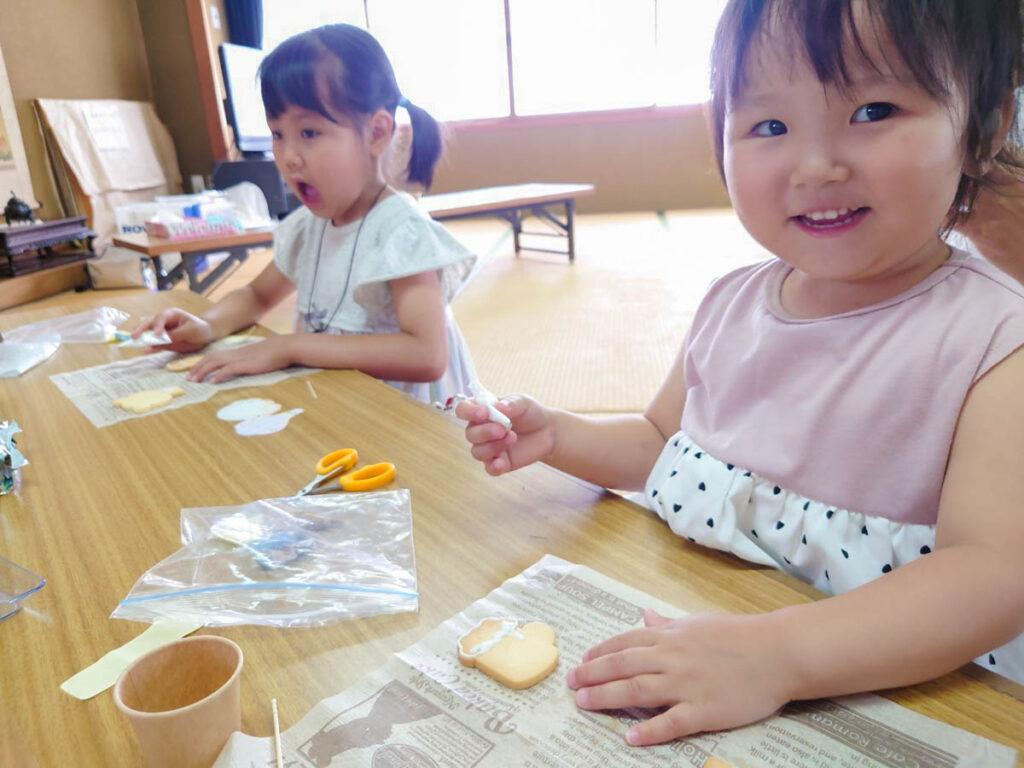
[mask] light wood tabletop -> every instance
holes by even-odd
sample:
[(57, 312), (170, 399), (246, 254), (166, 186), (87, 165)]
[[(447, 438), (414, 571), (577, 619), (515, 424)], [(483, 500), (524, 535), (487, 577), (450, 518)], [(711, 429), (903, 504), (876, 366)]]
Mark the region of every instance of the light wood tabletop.
[[(342, 690), (454, 614), (549, 553), (592, 568), (689, 611), (760, 612), (816, 598), (816, 592), (788, 576), (698, 547), (676, 536), (651, 512), (541, 465), (491, 479), (470, 456), (458, 422), (358, 372), (326, 371), (263, 388), (244, 388), (219, 393), (207, 402), (95, 429), (47, 377), (141, 353), (101, 344), (70, 344), (21, 378), (0, 380), (0, 419), (16, 419), (23, 430), (17, 441), (29, 461), (16, 492), (0, 498), (0, 554), (47, 578), (45, 588), (26, 599), (22, 610), (0, 623), (0, 766), (135, 766), (141, 760), (127, 721), (116, 710), (109, 691), (83, 702), (59, 691), (59, 683), (140, 633), (145, 625), (108, 618), (112, 610), (147, 569), (180, 548), (179, 513), (183, 507), (231, 505), (290, 494), (305, 484), (317, 457), (339, 446), (356, 446), (364, 463), (389, 460), (399, 467), (394, 486), (411, 489), (420, 612), (341, 622), (315, 629), (244, 627), (199, 630), (233, 639), (243, 648), (243, 731), (260, 737), (272, 734), (269, 700), (277, 697), (283, 730), (302, 718), (316, 702)], [(975, 668), (921, 685), (884, 694), (901, 705), (1024, 751), (1024, 703), (995, 688), (989, 674)], [(172, 304), (199, 312), (207, 301), (189, 292), (112, 291), (73, 295), (35, 310), (0, 313), (0, 332), (24, 323), (103, 305), (115, 306), (140, 317)], [(226, 403), (247, 396), (269, 397), (305, 411), (284, 432), (264, 437), (240, 437), (214, 414)]]
[[(270, 228), (250, 230), (239, 233), (223, 234), (185, 239), (172, 239), (151, 237), (147, 234), (120, 235), (113, 238), (113, 245), (123, 247), (148, 256), (153, 261), (159, 290), (171, 289), (182, 277), (187, 278), (190, 289), (201, 294), (214, 287), (235, 267), (245, 261), (251, 249), (272, 244), (274, 229)], [(199, 274), (207, 269), (206, 257), (213, 253), (228, 253), (217, 266), (212, 267), (205, 275)], [(162, 262), (162, 256), (179, 252), (181, 259), (180, 263), (168, 270)]]
[(113, 238), (112, 244), (151, 256), (155, 256), (175, 252), (191, 252), (195, 251), (210, 252), (244, 246), (254, 247), (271, 243), (273, 239), (273, 229), (269, 228), (230, 234), (224, 234), (184, 239), (174, 239), (151, 237), (146, 234), (117, 235)]

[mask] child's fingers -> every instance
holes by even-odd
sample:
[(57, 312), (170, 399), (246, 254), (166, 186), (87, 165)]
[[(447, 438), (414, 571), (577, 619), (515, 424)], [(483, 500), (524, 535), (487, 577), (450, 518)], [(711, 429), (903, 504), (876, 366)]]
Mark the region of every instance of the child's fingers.
[(645, 746), (663, 743), (674, 739), (709, 730), (715, 729), (696, 705), (689, 702), (680, 702), (666, 711), (633, 726), (627, 730), (626, 737), (627, 743), (634, 746)]
[(499, 441), (505, 438), (510, 433), (508, 429), (502, 425), (494, 422), (469, 422), (465, 430), (465, 436), (467, 441), (474, 445), (479, 444)]
[(637, 628), (615, 636), (587, 650), (582, 657), (583, 662), (588, 662), (599, 657), (619, 652), (629, 648), (651, 646), (656, 643), (656, 635), (645, 628)]
[(196, 364), (188, 373), (186, 377), (188, 380), (197, 382), (202, 381), (221, 365), (214, 355), (207, 355)]
[(152, 328), (155, 317), (152, 316), (142, 318), (131, 331), (131, 339), (137, 339), (143, 332)]
[(495, 459), (505, 454), (507, 459), (507, 452), (508, 446), (504, 438), (500, 440), (478, 443), (471, 445), (470, 451), (472, 456), (479, 461), (486, 463), (490, 463)]
[(240, 375), (250, 373), (243, 365), (236, 363), (230, 363), (224, 365), (218, 369), (209, 377), (210, 383), (217, 384)]
[(478, 403), (474, 400), (463, 400), (456, 405), (455, 414), (458, 418), (471, 423), (476, 423), (487, 422), (489, 419), (489, 413), (487, 407)]
[(511, 470), (511, 461), (507, 452), (501, 453), (491, 461), (485, 463), (485, 469), (491, 476), (499, 476), (506, 473)]
[(153, 320), (151, 326), (154, 334), (158, 335), (166, 332), (167, 322), (169, 318), (163, 313), (159, 313)]
[(673, 697), (664, 682), (664, 676), (646, 673), (626, 678), (618, 679), (597, 686), (582, 688), (576, 691), (575, 699), (578, 707), (585, 710), (596, 711), (638, 707), (647, 708), (661, 707), (674, 703)]
[(630, 648), (625, 651), (601, 656), (591, 661), (583, 663), (569, 672), (566, 679), (568, 686), (584, 695), (577, 697), (577, 703), (582, 707), (589, 709), (606, 708), (604, 699), (595, 699), (596, 693), (585, 693), (585, 689), (597, 690), (615, 681), (629, 680), (644, 675), (652, 675), (659, 672), (658, 656), (648, 648)]
[[(487, 406), (480, 403), (475, 400), (464, 400), (458, 403), (455, 408), (455, 415), (459, 418), (472, 423), (479, 423), (491, 420), (491, 415)], [(529, 399), (518, 395), (513, 395), (495, 402), (494, 408), (504, 415), (514, 420), (526, 411), (530, 403)]]
[(499, 399), (495, 404), (495, 408), (510, 418), (515, 420), (523, 416), (530, 407), (532, 400), (522, 395), (511, 395)]
[(649, 608), (644, 611), (643, 617), (645, 625), (649, 627), (653, 626), (657, 626), (671, 622), (672, 620), (663, 616), (653, 609)]
[(187, 318), (187, 316), (183, 318), (178, 310), (171, 309), (162, 311), (152, 318), (151, 328), (155, 334), (167, 333), (173, 337), (173, 331), (181, 329)]
[(250, 368), (245, 362), (228, 358), (224, 359), (214, 356), (209, 356), (210, 362), (207, 367), (204, 374), (206, 379), (209, 383), (216, 384), (239, 375), (251, 372)]

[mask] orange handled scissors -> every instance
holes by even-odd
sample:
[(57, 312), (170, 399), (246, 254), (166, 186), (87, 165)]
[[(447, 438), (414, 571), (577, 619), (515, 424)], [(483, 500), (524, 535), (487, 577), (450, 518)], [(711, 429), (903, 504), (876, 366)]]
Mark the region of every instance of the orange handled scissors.
[(317, 474), (312, 481), (299, 491), (296, 496), (308, 495), (336, 477), (342, 490), (355, 492), (371, 490), (382, 486), (394, 479), (396, 472), (394, 464), (383, 462), (366, 466), (351, 472), (358, 460), (358, 454), (355, 449), (347, 448), (337, 450), (327, 454), (320, 458), (315, 467)]

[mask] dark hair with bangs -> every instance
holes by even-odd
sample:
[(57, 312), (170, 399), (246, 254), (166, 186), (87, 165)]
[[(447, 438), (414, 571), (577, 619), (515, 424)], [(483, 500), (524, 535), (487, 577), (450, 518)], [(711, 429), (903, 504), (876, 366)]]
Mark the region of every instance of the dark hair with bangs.
[(335, 123), (327, 107), (357, 123), (379, 109), (386, 109), (393, 117), (399, 105), (408, 111), (412, 127), (412, 147), (406, 174), (408, 181), (429, 188), (435, 167), (441, 153), (441, 138), (438, 124), (427, 111), (410, 103), (399, 90), (391, 63), (378, 41), (362, 28), (346, 24), (332, 24), (302, 32), (282, 42), (261, 62), (259, 73), (263, 104), (269, 118), (277, 118), (291, 105), (314, 111)]
[[(767, 24), (776, 23), (802, 43), (804, 55), (822, 83), (844, 89), (851, 84), (847, 58), (852, 48), (870, 66), (879, 68), (866, 51), (865, 34), (877, 33), (880, 39), (891, 39), (901, 61), (884, 63), (904, 67), (922, 88), (940, 103), (949, 104), (957, 87), (963, 91), (968, 110), (964, 136), (965, 166), (973, 172), (963, 173), (946, 227), (950, 228), (966, 218), (982, 184), (990, 184), (991, 160), (1009, 170), (1024, 170), (1020, 142), (1020, 100), (1015, 101), (1014, 130), (1003, 136), (1003, 109), (1013, 101), (1024, 76), (1022, 0), (729, 0), (719, 23), (712, 52), (712, 117), (716, 158), (723, 177), (724, 129), (726, 112), (742, 90), (747, 53)], [(857, 28), (854, 12), (863, 9), (873, 29)]]

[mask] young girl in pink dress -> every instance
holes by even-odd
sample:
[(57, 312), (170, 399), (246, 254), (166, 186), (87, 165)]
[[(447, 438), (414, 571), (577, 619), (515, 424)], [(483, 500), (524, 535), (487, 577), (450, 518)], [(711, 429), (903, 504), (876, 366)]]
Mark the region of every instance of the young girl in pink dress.
[(740, 221), (775, 258), (725, 275), (712, 286), (661, 389), (643, 415), (591, 418), (548, 408), (525, 396), (508, 396), (497, 407), (511, 419), (511, 429), (487, 420), (487, 410), (471, 400), (458, 405), (474, 455), (495, 476), (539, 460), (609, 488), (644, 489), (646, 502), (683, 538), (790, 572), (834, 597), (759, 615), (693, 615), (673, 621), (648, 611), (644, 625), (591, 648), (567, 678), (581, 709), (665, 708), (627, 731), (629, 744), (653, 744), (696, 732), (736, 727), (766, 717), (788, 702), (913, 684), (942, 675), (972, 660), (1024, 682), (1024, 521), (1019, 494), (1024, 462), (1024, 294), (1021, 285), (986, 262), (946, 245), (944, 234), (966, 217), (978, 188), (998, 173), (1020, 172), (1021, 154), (1010, 138), (1023, 66), (1020, 0), (730, 0), (718, 28), (713, 61), (714, 135), (721, 169)]

